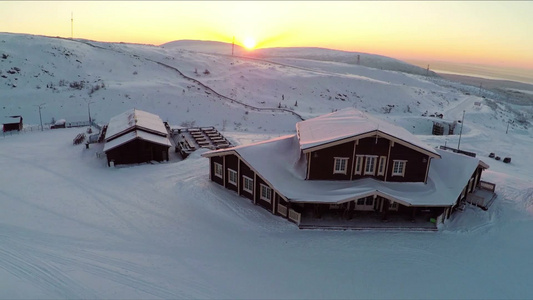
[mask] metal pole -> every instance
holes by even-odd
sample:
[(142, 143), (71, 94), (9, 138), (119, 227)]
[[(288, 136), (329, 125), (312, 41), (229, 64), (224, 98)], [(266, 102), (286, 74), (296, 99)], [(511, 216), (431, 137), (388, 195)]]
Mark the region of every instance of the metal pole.
[(41, 110), (42, 106), (46, 103), (42, 103), (38, 105), (34, 105), (34, 106), (38, 106), (39, 112), (40, 121), (41, 131), (43, 131), (42, 119)]
[(508, 121), (507, 129), (506, 130), (506, 134), (508, 134), (508, 132), (510, 121)]
[(459, 138), (457, 150), (461, 149), (460, 148), (460, 145), (462, 133), (463, 126), (464, 120), (465, 110), (463, 110), (463, 115), (461, 123), (460, 135)]
[(90, 127), (92, 122), (91, 121), (90, 110), (90, 106), (91, 102), (88, 102), (88, 109), (89, 121), (89, 125)]
[(41, 131), (43, 131), (42, 117), (41, 114), (41, 106), (39, 106), (39, 111), (40, 121)]

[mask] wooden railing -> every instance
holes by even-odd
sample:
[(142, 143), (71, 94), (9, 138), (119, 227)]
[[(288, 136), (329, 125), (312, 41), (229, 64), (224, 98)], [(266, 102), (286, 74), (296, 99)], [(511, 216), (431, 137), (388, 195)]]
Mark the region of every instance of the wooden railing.
[(287, 216), (287, 207), (283, 205), (279, 204), (278, 203), (277, 211), (279, 214), (285, 217)]
[(479, 188), (487, 190), (493, 192), (495, 191), (496, 184), (484, 181), (480, 181), (479, 184)]
[(289, 219), (297, 224), (299, 224), (301, 219), (301, 214), (292, 209), (289, 209)]
[(474, 194), (468, 194), (466, 200), (467, 202), (477, 206), (484, 207), (485, 205), (485, 198), (483, 197), (478, 196)]

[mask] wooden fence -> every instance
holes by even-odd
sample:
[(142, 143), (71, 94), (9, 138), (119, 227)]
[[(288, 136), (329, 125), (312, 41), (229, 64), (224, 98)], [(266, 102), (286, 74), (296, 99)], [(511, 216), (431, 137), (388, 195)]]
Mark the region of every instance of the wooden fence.
[(496, 192), (495, 191), (496, 184), (484, 181), (480, 181), (479, 184), (479, 188), (487, 190), (492, 192)]
[(277, 208), (277, 212), (281, 215), (285, 217), (287, 216), (287, 207), (281, 204), (278, 204)]
[(301, 220), (301, 214), (292, 209), (289, 209), (289, 220), (290, 220), (294, 222), (299, 225)]

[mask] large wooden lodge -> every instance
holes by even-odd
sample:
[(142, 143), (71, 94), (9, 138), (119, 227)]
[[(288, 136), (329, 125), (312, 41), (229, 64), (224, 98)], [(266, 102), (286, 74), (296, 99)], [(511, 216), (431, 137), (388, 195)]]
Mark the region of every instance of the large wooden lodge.
[[(296, 123), (297, 133), (262, 142), (204, 153), (203, 156), (210, 159), (210, 179), (215, 182), (275, 214), (294, 222), (301, 228), (334, 228), (338, 229), (403, 228), (426, 230), (436, 230), (438, 224), (446, 220), (480, 189), (488, 189), (493, 200), (494, 185), (481, 180), (482, 172), (490, 166), (479, 159), (430, 147), (406, 130), (363, 113), (355, 109), (350, 108)], [(476, 196), (478, 206), (488, 205), (482, 196)]]

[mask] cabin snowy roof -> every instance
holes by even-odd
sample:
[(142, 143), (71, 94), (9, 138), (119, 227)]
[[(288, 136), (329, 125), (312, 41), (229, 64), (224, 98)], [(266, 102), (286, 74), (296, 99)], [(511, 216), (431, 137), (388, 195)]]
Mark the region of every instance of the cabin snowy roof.
[(159, 135), (137, 130), (128, 133), (121, 136), (110, 141), (105, 143), (103, 151), (106, 152), (111, 150), (119, 146), (127, 143), (136, 139), (139, 139), (157, 144), (170, 147), (171, 143), (167, 137), (163, 137)]
[(350, 138), (374, 132), (387, 136), (395, 138), (407, 144), (426, 151), (433, 156), (438, 157), (438, 153), (432, 148), (420, 140), (415, 136), (403, 128), (389, 123), (366, 114), (354, 108), (347, 108), (331, 113), (296, 123), (296, 127), (301, 149), (306, 150), (318, 146)]
[(479, 165), (487, 166), (478, 159), (442, 150), (434, 150), (441, 158), (432, 159), (428, 176), (427, 184), (419, 182), (385, 182), (369, 178), (351, 181), (333, 180), (305, 180), (306, 164), (307, 166), (306, 156), (301, 154), (296, 134), (262, 142), (204, 153), (203, 156), (210, 157), (234, 152), (240, 156), (258, 175), (271, 184), (273, 188), (292, 202), (319, 203), (328, 203), (332, 204), (350, 201), (369, 195), (380, 194), (402, 204), (409, 206), (446, 206), (453, 205), (473, 173)]
[(106, 140), (114, 138), (122, 133), (129, 131), (131, 128), (135, 127), (143, 130), (152, 132), (158, 134), (167, 136), (167, 131), (161, 119), (158, 115), (153, 114), (143, 111), (135, 109), (130, 109), (130, 110), (111, 118), (106, 132)]
[(20, 123), (22, 118), (21, 116), (5, 116), (0, 118), (0, 122), (3, 124), (9, 124)]

